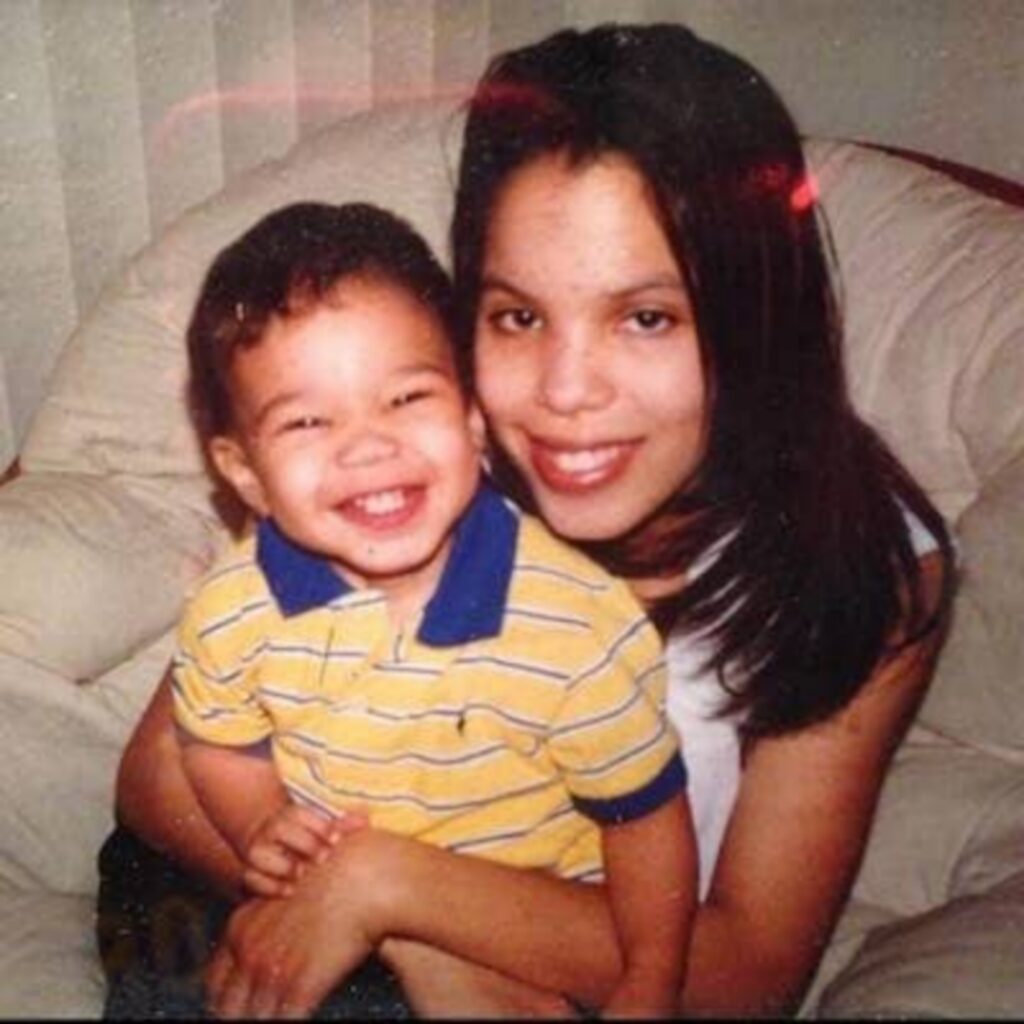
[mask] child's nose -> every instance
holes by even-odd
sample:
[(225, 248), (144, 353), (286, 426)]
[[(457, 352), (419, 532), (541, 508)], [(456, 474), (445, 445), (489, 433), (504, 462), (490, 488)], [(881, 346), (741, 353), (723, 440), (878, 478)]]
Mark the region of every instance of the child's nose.
[(343, 465), (351, 467), (370, 464), (394, 457), (400, 447), (398, 441), (392, 434), (376, 425), (371, 424), (347, 432), (338, 445), (336, 453), (337, 461)]

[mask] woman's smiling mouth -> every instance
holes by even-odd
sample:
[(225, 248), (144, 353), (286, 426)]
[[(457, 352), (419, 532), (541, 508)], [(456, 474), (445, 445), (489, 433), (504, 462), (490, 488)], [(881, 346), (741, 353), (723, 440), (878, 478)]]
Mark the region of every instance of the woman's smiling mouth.
[(623, 474), (639, 446), (638, 442), (604, 444), (587, 447), (561, 447), (532, 438), (530, 445), (530, 454), (532, 465), (543, 483), (553, 490), (567, 492), (588, 490), (605, 485)]

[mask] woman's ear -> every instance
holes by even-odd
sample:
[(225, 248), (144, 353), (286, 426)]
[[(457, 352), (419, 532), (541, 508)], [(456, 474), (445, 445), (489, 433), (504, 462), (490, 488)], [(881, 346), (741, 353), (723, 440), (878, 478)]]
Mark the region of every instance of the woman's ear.
[(218, 435), (211, 439), (208, 446), (210, 458), (219, 473), (231, 486), (246, 505), (260, 517), (268, 514), (268, 508), (263, 487), (258, 475), (252, 466), (242, 444), (235, 438), (228, 435)]

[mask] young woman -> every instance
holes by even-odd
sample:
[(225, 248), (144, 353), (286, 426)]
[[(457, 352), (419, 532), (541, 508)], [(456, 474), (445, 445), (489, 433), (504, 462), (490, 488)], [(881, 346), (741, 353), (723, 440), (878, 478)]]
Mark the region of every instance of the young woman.
[[(494, 60), (474, 93), (467, 124), (453, 228), (454, 261), (465, 343), (472, 347), (477, 388), (490, 422), (495, 476), (554, 529), (631, 582), (666, 636), (671, 675), (669, 707), (686, 745), (704, 888), (679, 1009), (690, 1014), (781, 1013), (798, 1006), (853, 881), (887, 764), (923, 693), (947, 617), (952, 587), (950, 546), (941, 518), (878, 437), (853, 412), (843, 382), (841, 328), (808, 172), (791, 118), (764, 79), (744, 62), (675, 25), (567, 31)], [(344, 942), (382, 951), (421, 1013), (559, 1012), (575, 1001), (599, 1007), (623, 969), (611, 922), (593, 887), (506, 869), (363, 828), (344, 838), (329, 861), (305, 875), (289, 900), (247, 902), (234, 913), (209, 973), (212, 1005), (222, 1015), (309, 1011), (333, 986), (332, 950)], [(230, 889), (239, 869), (212, 834), (183, 781), (163, 685), (126, 752), (119, 787), (122, 819), (150, 842)]]

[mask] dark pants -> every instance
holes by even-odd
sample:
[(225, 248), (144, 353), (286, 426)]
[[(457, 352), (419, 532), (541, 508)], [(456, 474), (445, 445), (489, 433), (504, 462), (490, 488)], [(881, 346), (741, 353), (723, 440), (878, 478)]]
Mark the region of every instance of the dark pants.
[[(199, 879), (188, 874), (120, 827), (109, 836), (99, 853), (99, 894), (97, 912), (97, 939), (108, 987), (104, 1016), (109, 1019), (193, 1019), (207, 1017), (201, 976), (233, 907)], [(328, 997), (314, 1016), (318, 1019), (408, 1019), (413, 1016), (394, 975), (372, 956)]]

